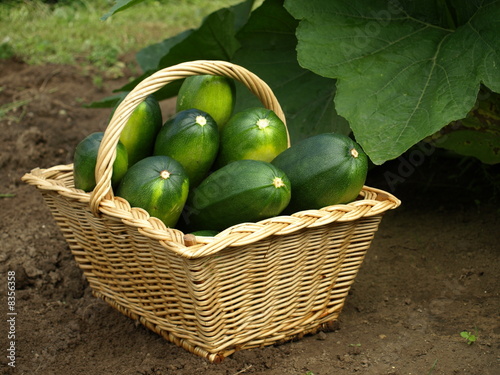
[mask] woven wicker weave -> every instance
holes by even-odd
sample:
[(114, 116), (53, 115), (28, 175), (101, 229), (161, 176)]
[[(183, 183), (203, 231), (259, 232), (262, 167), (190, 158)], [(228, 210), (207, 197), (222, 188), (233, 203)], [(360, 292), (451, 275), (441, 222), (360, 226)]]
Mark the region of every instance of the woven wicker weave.
[(279, 343), (330, 327), (340, 313), (346, 297), (384, 213), (400, 204), (399, 200), (390, 194), (374, 188), (364, 187), (358, 199), (352, 203), (299, 212), (292, 215), (275, 217), (255, 223), (242, 223), (227, 229), (214, 237), (195, 237), (167, 227), (158, 219), (150, 216), (141, 208), (131, 208), (127, 201), (113, 195), (110, 182), (116, 146), (122, 129), (135, 108), (145, 97), (171, 82), (191, 75), (208, 74), (226, 76), (240, 81), (285, 122), (283, 111), (269, 87), (255, 75), (236, 65), (219, 61), (195, 61), (166, 68), (142, 81), (119, 106), (105, 132), (99, 153), (96, 169), (97, 186), (91, 194), (74, 188), (71, 164), (44, 169), (35, 169), (23, 176), (23, 180), (39, 189), (66, 239), (75, 258), (86, 277), (94, 294), (124, 314), (139, 321), (168, 340), (212, 362), (218, 362), (235, 351)]

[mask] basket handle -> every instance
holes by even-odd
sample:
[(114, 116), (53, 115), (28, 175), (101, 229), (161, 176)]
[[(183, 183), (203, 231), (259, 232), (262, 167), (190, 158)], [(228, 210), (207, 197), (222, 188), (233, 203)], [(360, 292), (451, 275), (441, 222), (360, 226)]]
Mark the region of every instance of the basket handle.
[[(112, 168), (116, 155), (116, 148), (122, 131), (136, 107), (148, 96), (173, 81), (191, 76), (208, 74), (228, 77), (241, 82), (258, 98), (267, 109), (273, 110), (286, 126), (285, 116), (277, 99), (268, 85), (257, 76), (243, 67), (225, 61), (207, 60), (199, 60), (179, 64), (165, 68), (156, 72), (139, 83), (124, 99), (116, 109), (105, 131), (99, 149), (95, 168), (96, 185), (90, 196), (90, 209), (94, 215), (98, 217), (100, 203), (105, 199), (112, 199), (114, 195), (111, 187)], [(287, 128), (288, 143), (290, 146), (290, 138)]]

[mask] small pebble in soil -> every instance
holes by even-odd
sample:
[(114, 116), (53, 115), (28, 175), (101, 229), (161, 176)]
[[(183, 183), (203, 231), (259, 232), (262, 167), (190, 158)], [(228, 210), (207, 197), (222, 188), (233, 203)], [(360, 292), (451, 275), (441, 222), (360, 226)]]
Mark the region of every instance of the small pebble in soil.
[(320, 340), (326, 340), (327, 338), (327, 336), (325, 332), (321, 331), (317, 334), (317, 339)]

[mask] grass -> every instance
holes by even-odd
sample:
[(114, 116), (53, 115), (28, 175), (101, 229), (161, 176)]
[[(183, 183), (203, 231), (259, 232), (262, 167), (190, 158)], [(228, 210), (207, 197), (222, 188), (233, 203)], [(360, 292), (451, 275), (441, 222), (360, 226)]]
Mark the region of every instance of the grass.
[(430, 369), (427, 375), (431, 375), (434, 371), (436, 368), (437, 362), (438, 364), (438, 359), (436, 359)]
[(0, 198), (12, 198), (16, 196), (15, 194), (11, 193), (2, 193), (1, 195), (0, 193)]
[(146, 46), (160, 41), (187, 29), (199, 26), (203, 18), (213, 11), (223, 7), (239, 3), (242, 0), (171, 0), (155, 1), (149, 0), (128, 9), (113, 16), (106, 21), (101, 21), (100, 17), (110, 9), (115, 1), (103, 0), (64, 0), (54, 4), (48, 4), (39, 0), (29, 1), (0, 1), (0, 58), (15, 56), (30, 64), (45, 64), (49, 63), (92, 66), (102, 70), (111, 69), (119, 63), (120, 57), (129, 53), (134, 53)]

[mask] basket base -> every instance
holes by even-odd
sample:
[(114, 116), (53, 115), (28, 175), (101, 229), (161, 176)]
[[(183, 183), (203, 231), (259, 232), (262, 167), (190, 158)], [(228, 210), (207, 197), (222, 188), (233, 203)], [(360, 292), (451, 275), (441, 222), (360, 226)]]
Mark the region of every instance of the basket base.
[(212, 353), (200, 347), (194, 345), (187, 340), (179, 338), (168, 331), (151, 322), (146, 318), (117, 303), (115, 300), (96, 290), (92, 290), (92, 295), (102, 300), (122, 314), (140, 323), (148, 329), (161, 336), (168, 341), (189, 352), (207, 360), (215, 364), (223, 362), (225, 358), (240, 350), (249, 349), (262, 348), (261, 347), (281, 345), (294, 341), (302, 339), (304, 336), (316, 334), (321, 331), (324, 332), (332, 332), (338, 329), (338, 317), (341, 311), (342, 307), (341, 305), (338, 310), (331, 314), (331, 320), (318, 324), (300, 332), (286, 337), (276, 341), (276, 340), (265, 342), (259, 345), (253, 344), (242, 344), (217, 353)]

